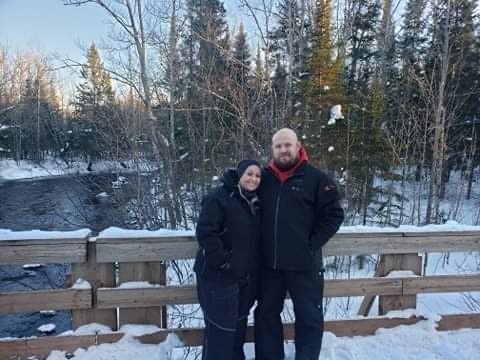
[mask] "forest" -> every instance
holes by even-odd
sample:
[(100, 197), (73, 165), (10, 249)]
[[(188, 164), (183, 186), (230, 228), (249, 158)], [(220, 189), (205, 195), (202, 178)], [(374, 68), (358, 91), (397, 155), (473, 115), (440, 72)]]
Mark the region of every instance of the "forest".
[[(118, 162), (120, 171), (130, 175), (136, 196), (126, 208), (139, 228), (189, 229), (195, 224), (202, 196), (212, 187), (225, 168), (231, 167), (244, 158), (255, 158), (266, 164), (269, 158), (271, 137), (275, 130), (286, 126), (296, 130), (308, 153), (311, 162), (334, 177), (341, 186), (348, 224), (387, 226), (437, 224), (455, 218), (465, 200), (479, 204), (473, 191), (479, 176), (479, 127), (480, 45), (477, 0), (241, 0), (227, 3), (243, 16), (245, 23), (232, 23), (222, 0), (63, 0), (65, 6), (94, 6), (108, 14), (112, 24), (111, 36), (100, 44), (90, 44), (82, 62), (35, 52), (14, 52), (6, 46), (0, 47), (0, 159), (27, 160), (40, 164), (50, 158), (67, 164), (82, 160), (91, 171), (102, 160)], [(78, 81), (71, 92), (58, 80), (57, 72), (67, 69), (78, 74)]]

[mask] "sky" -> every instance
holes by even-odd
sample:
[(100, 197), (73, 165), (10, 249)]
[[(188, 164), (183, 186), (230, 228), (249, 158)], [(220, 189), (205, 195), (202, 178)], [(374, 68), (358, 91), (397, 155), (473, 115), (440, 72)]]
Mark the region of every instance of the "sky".
[(6, 46), (14, 52), (19, 51), (24, 51), (29, 49), (40, 50), (46, 54), (55, 53), (62, 57), (70, 57), (76, 60), (81, 60), (84, 56), (84, 51), (79, 47), (80, 43), (88, 47), (92, 42), (99, 42), (101, 38), (107, 36), (109, 28), (107, 16), (100, 8), (91, 4), (78, 7), (63, 5), (63, 0), (0, 0), (0, 46)]
[[(61, 55), (67, 55), (73, 58), (84, 56), (84, 51), (79, 48), (78, 43), (88, 46), (93, 42), (99, 43), (102, 38), (107, 38), (110, 27), (110, 20), (105, 11), (95, 4), (88, 4), (80, 6), (65, 6), (63, 0), (0, 0), (0, 45), (6, 45), (14, 50), (34, 49), (38, 48), (48, 53), (57, 52)], [(237, 0), (225, 0), (228, 18), (230, 24), (240, 21), (251, 22), (248, 18), (243, 15), (239, 9)]]
[[(86, 51), (94, 41), (101, 50), (102, 40), (108, 40), (108, 36), (111, 30), (111, 21), (106, 11), (95, 4), (87, 4), (80, 6), (65, 6), (63, 0), (0, 0), (0, 47), (6, 47), (11, 53), (30, 51), (38, 52), (49, 57), (54, 67), (63, 66), (62, 59), (70, 59), (81, 64), (85, 61)], [(238, 0), (227, 0), (225, 5), (227, 10), (227, 17), (230, 25), (238, 23), (242, 21), (253, 24), (251, 20), (242, 14), (238, 7)], [(79, 81), (78, 74), (64, 70), (57, 73), (56, 79), (63, 83), (64, 90), (68, 93), (73, 91), (75, 83)]]

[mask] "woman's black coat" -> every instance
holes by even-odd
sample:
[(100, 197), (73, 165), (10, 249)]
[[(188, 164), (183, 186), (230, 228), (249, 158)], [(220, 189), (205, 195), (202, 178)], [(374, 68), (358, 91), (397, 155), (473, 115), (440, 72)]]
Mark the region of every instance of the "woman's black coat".
[(196, 235), (200, 247), (195, 260), (194, 270), (201, 278), (223, 284), (228, 284), (245, 281), (257, 271), (259, 264), (260, 250), (259, 203), (255, 196), (253, 203), (253, 208), (249, 206), (249, 202), (241, 195), (238, 186), (238, 178), (235, 170), (227, 170), (222, 179), (222, 185), (212, 191), (203, 199), (201, 211), (196, 229)]

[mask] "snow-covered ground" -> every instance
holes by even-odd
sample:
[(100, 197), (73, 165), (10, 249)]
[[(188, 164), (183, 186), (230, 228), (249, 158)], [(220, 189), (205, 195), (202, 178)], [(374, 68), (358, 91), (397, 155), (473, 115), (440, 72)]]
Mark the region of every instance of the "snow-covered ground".
[(0, 161), (0, 180), (15, 180), (37, 178), (67, 175), (94, 173), (99, 173), (114, 172), (120, 170), (123, 172), (129, 171), (130, 165), (127, 161), (122, 163), (126, 168), (117, 161), (100, 161), (93, 164), (91, 171), (88, 170), (88, 164), (82, 161), (71, 161), (68, 164), (62, 160), (48, 159), (38, 164), (34, 162), (26, 160), (22, 160), (17, 164), (14, 160), (4, 159)]
[[(436, 322), (440, 317), (431, 314), (429, 319), (413, 325), (403, 325), (390, 329), (379, 329), (374, 336), (338, 337), (327, 331), (324, 335), (323, 347), (319, 360), (369, 360), (374, 359), (405, 360), (440, 360), (472, 360), (477, 358), (480, 351), (480, 330), (464, 329), (456, 331), (440, 332), (436, 330)], [(132, 360), (149, 360), (194, 359), (193, 355), (185, 356), (182, 348), (174, 348), (181, 343), (175, 336), (169, 336), (166, 341), (158, 345), (145, 345), (134, 339), (133, 335), (139, 335), (156, 331), (155, 327), (128, 326), (120, 329), (126, 334), (122, 340), (114, 344), (104, 344), (74, 351), (74, 360)], [(53, 351), (47, 360), (63, 360), (73, 358), (62, 351)], [(294, 346), (291, 342), (285, 345), (285, 350), (288, 360), (294, 360)], [(246, 344), (245, 348), (248, 359), (253, 359), (253, 344)], [(76, 334), (88, 334), (89, 332), (84, 329), (79, 329)]]

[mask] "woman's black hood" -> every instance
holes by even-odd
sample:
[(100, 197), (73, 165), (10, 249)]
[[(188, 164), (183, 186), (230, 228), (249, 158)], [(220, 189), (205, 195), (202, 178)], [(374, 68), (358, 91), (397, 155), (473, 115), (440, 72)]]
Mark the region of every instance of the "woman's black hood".
[(237, 172), (235, 169), (227, 169), (224, 173), (221, 179), (221, 181), (223, 185), (229, 192), (233, 192), (238, 193), (239, 191), (238, 186), (239, 180)]

